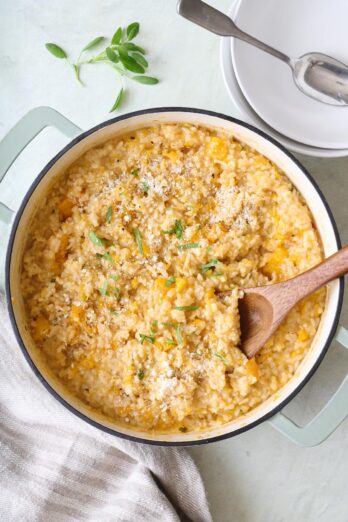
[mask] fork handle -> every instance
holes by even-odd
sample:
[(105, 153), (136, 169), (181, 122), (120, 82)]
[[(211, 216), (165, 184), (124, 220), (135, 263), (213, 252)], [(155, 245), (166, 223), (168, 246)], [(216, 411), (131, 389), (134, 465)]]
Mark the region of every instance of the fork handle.
[(228, 16), (200, 0), (179, 0), (177, 6), (177, 10), (180, 15), (194, 23), (218, 35), (238, 38), (268, 53), (290, 65), (291, 60), (288, 56), (281, 52), (262, 42), (241, 30), (236, 25)]

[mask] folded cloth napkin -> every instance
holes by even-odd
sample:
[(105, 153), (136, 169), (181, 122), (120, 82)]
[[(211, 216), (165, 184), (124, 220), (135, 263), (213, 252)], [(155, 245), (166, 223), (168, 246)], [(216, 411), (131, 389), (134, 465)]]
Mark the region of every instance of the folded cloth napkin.
[(67, 522), (75, 521), (94, 522), (146, 522), (151, 521), (172, 522), (177, 521), (212, 522), (203, 484), (197, 468), (185, 449), (156, 447), (129, 442), (101, 432), (71, 414), (48, 393), (33, 374), (22, 356), (11, 329), (2, 298), (0, 304), (0, 427), (0, 519), (4, 522)]

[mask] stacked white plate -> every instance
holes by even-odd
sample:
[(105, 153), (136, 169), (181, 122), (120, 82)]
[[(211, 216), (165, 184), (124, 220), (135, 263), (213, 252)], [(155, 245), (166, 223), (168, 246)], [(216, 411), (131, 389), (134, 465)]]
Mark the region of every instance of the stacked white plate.
[[(338, 107), (324, 104), (312, 99), (300, 92), (293, 82), (291, 70), (286, 64), (250, 45), (237, 39), (221, 38), (221, 65), (226, 86), (233, 101), (242, 114), (243, 119), (266, 132), (292, 151), (319, 157), (336, 157), (348, 155), (348, 107)], [(292, 57), (299, 57), (308, 52), (323, 52), (348, 64), (348, 0), (236, 0), (231, 7), (229, 14), (239, 28)]]

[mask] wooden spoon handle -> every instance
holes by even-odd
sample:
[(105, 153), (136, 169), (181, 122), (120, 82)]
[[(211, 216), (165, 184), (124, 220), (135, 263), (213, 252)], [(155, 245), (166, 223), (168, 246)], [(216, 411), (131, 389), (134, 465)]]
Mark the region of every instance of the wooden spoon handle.
[(285, 282), (288, 289), (294, 291), (295, 286), (297, 289), (297, 299), (301, 299), (306, 296), (309, 295), (328, 283), (337, 278), (342, 276), (348, 272), (348, 245), (311, 269)]

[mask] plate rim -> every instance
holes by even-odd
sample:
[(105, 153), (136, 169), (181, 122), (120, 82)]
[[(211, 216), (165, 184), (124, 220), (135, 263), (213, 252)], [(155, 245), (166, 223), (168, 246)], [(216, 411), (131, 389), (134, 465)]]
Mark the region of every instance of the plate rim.
[[(318, 147), (314, 147), (291, 139), (275, 130), (264, 121), (258, 115), (248, 103), (239, 87), (237, 80), (234, 73), (230, 48), (230, 38), (221, 37), (219, 50), (221, 71), (226, 90), (235, 107), (239, 110), (241, 116), (251, 123), (279, 141), (286, 147), (292, 151), (301, 154), (314, 157), (336, 158), (348, 156), (348, 148), (338, 149), (330, 149)], [(228, 15), (233, 16), (236, 8), (239, 3), (239, 0), (233, 2), (228, 11)], [(237, 86), (231, 84), (230, 79), (231, 74)], [(238, 88), (238, 93), (235, 92)]]
[[(238, 40), (230, 37), (230, 51), (233, 71), (238, 85), (243, 96), (250, 107), (262, 121), (281, 135), (297, 143), (307, 146), (319, 149), (332, 150), (348, 150), (348, 141), (344, 144), (336, 142), (336, 145), (329, 146), (323, 142), (319, 145), (316, 142), (306, 138), (306, 142), (296, 140), (293, 136), (284, 134), (284, 130), (279, 128), (276, 121), (272, 117), (265, 119), (263, 114), (252, 100), (242, 80), (237, 64), (237, 52), (236, 47)], [(232, 4), (229, 14), (236, 20), (243, 4), (243, 0), (238, 0)], [(291, 77), (291, 73), (290, 71), (289, 81), (294, 81)], [(344, 110), (344, 107), (340, 108)], [(346, 109), (348, 112), (348, 106)]]

